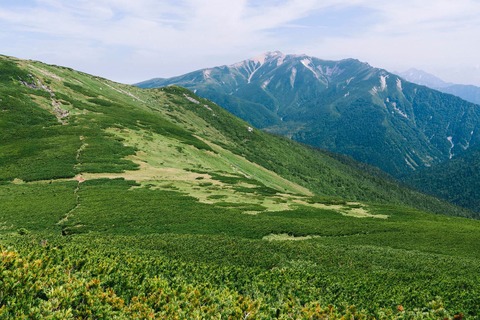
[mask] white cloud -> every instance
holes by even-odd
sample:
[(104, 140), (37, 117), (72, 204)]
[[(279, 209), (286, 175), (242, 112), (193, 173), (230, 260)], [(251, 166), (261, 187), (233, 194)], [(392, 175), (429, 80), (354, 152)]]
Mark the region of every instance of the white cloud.
[[(453, 72), (441, 71), (441, 67), (449, 64), (478, 74), (476, 53), (479, 48), (476, 39), (480, 33), (480, 2), (473, 0), (382, 1), (378, 0), (269, 0), (260, 2), (251, 0), (159, 0), (79, 0), (73, 1), (51, 0), (33, 0), (26, 5), (0, 5), (0, 42), (9, 44), (2, 53), (62, 64), (125, 82), (139, 81), (154, 76), (170, 76), (205, 67), (236, 62), (264, 51), (278, 49), (298, 53), (309, 53), (322, 58), (356, 57), (377, 66), (392, 68), (422, 67), (441, 76), (453, 76)], [(346, 34), (326, 32), (335, 29), (335, 25), (322, 29), (322, 21), (316, 21), (315, 16), (349, 8), (365, 8), (374, 13), (375, 20)], [(350, 20), (334, 22), (343, 28), (349, 26)], [(299, 21), (310, 18), (312, 22), (306, 27)], [(462, 73), (465, 80), (475, 78)], [(291, 32), (283, 32), (287, 27)]]
[(364, 1), (363, 5), (377, 10), (380, 18), (367, 32), (353, 37), (331, 37), (327, 35), (322, 35), (317, 39), (321, 44), (321, 49), (311, 45), (306, 45), (305, 50), (313, 54), (324, 53), (335, 59), (352, 56), (368, 62), (373, 65), (399, 71), (412, 67), (423, 68), (449, 81), (460, 83), (474, 83), (480, 86), (480, 78), (479, 71), (474, 68), (478, 61), (478, 53), (480, 45), (476, 40), (480, 34), (480, 1), (464, 0), (453, 1), (447, 0), (432, 0), (424, 1), (406, 0), (404, 1)]

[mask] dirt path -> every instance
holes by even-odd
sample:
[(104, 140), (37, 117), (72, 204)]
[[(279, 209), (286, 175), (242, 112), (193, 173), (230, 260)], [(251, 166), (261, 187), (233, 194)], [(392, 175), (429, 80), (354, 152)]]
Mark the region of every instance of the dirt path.
[[(80, 184), (84, 181), (86, 181), (80, 176), (76, 176), (78, 177), (75, 177), (78, 182), (78, 183), (74, 191), (75, 201), (75, 206), (66, 213), (63, 218), (58, 221), (57, 225), (63, 226), (78, 208), (80, 205), (80, 196), (78, 193), (80, 189)], [(62, 230), (62, 235), (63, 233), (63, 228)]]

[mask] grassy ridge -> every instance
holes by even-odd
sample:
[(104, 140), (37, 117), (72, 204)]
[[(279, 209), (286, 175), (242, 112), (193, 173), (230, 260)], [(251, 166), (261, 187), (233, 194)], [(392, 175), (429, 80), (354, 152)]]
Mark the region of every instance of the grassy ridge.
[[(187, 110), (202, 118), (226, 138), (224, 144), (218, 137), (218, 133), (212, 133), (206, 132), (208, 138), (222, 145), (232, 151), (275, 172), (288, 179), (308, 188), (317, 194), (345, 199), (384, 203), (404, 204), (435, 212), (472, 217), (479, 215), (406, 188), (374, 168), (360, 164), (344, 156), (335, 155), (306, 146), (281, 137), (269, 135), (257, 130), (250, 132), (246, 123), (232, 116), (215, 104), (195, 96), (200, 102), (200, 106), (191, 103)], [(185, 101), (184, 96), (194, 96), (190, 91), (179, 87), (168, 87), (161, 89), (156, 89), (161, 94), (165, 93), (174, 104), (171, 111), (176, 117), (185, 112)], [(209, 108), (201, 107), (206, 104)]]
[[(207, 145), (194, 137), (188, 132), (161, 117), (157, 112), (153, 112), (134, 99), (125, 100), (124, 95), (110, 88), (108, 83), (84, 74), (72, 72), (76, 77), (72, 80), (80, 84), (64, 81), (63, 74), (71, 75), (71, 70), (54, 68), (33, 62), (29, 71), (40, 73), (34, 76), (9, 59), (4, 58), (0, 60), (3, 81), (0, 85), (1, 100), (2, 117), (1, 155), (0, 180), (11, 180), (18, 178), (27, 181), (72, 177), (78, 172), (120, 172), (138, 167), (130, 161), (125, 161), (123, 157), (135, 153), (103, 130), (112, 127), (143, 128), (176, 138), (185, 143), (194, 145), (199, 148), (210, 149)], [(55, 78), (47, 77), (50, 68), (61, 74)], [(60, 119), (61, 112), (70, 112), (67, 117)], [(104, 92), (101, 85), (115, 94)]]
[(230, 115), (217, 106), (183, 89), (144, 90), (115, 83), (64, 68), (1, 57), (0, 106), (0, 244), (2, 248), (0, 267), (0, 317), (9, 318), (247, 318), (342, 318), (447, 318), (462, 315), (473, 318), (480, 313), (477, 300), (480, 293), (479, 221), (422, 212), (422, 208), (449, 214), (465, 214), (439, 201), (401, 187), (378, 174), (372, 176), (349, 164), (350, 159), (339, 161), (327, 154), (259, 131)]

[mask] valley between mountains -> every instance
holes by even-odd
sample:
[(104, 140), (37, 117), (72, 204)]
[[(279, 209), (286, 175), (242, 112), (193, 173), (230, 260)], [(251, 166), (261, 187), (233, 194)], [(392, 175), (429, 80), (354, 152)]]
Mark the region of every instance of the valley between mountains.
[[(316, 79), (319, 88), (330, 93), (329, 107), (320, 113), (334, 117), (322, 125), (340, 130), (340, 111), (348, 107), (338, 100), (345, 90), (356, 96), (352, 76), (338, 72), (346, 64), (355, 66), (368, 84), (367, 99), (355, 98), (352, 111), (368, 108), (379, 118), (364, 117), (367, 126), (376, 123), (402, 124), (403, 132), (385, 125), (382, 137), (389, 141), (390, 152), (407, 152), (411, 158), (409, 166), (403, 157), (390, 165), (386, 157), (382, 165), (396, 174), (448, 159), (450, 155), (471, 152), (461, 146), (468, 142), (472, 149), (477, 143), (477, 106), (399, 81), (393, 76), (352, 60), (326, 66), (321, 74), (318, 60), (285, 56), (282, 65), (278, 54), (238, 66), (235, 81), (275, 86), (293, 100), (281, 110), (270, 91), (238, 86), (238, 95), (222, 93), (216, 103), (201, 97), (208, 87), (190, 88), (200, 95), (177, 85), (152, 90), (121, 84), (63, 67), (0, 55), (0, 318), (104, 319), (207, 319), (342, 319), (413, 319), (476, 318), (480, 312), (480, 224), (477, 213), (411, 189), (374, 167), (263, 131), (252, 124), (306, 143), (320, 131), (305, 131), (304, 118), (320, 119), (313, 105), (294, 111), (295, 104), (310, 99), (311, 95), (295, 95), (285, 89)], [(295, 79), (282, 82), (262, 67), (275, 64), (297, 70)], [(468, 128), (453, 123), (445, 130), (443, 121), (452, 103), (462, 112)], [(439, 103), (433, 112), (438, 122), (427, 121), (429, 114), (420, 112), (420, 104), (430, 111), (426, 96)], [(415, 152), (395, 143), (415, 136), (422, 130)], [(200, 73), (204, 80), (226, 77), (227, 68)], [(226, 110), (252, 115), (262, 111), (259, 122), (241, 120)], [(246, 97), (262, 98), (264, 109), (257, 107), (261, 101), (253, 101), (241, 112), (240, 103)], [(347, 121), (352, 135), (363, 131)], [(374, 138), (369, 144), (376, 150), (383, 149)], [(385, 104), (386, 112), (375, 112), (377, 104)], [(423, 139), (434, 132), (439, 138)], [(299, 58), (304, 70), (294, 65)], [(334, 75), (344, 79), (333, 84)], [(352, 113), (350, 119), (358, 119), (360, 114)], [(364, 155), (364, 149), (352, 155)]]

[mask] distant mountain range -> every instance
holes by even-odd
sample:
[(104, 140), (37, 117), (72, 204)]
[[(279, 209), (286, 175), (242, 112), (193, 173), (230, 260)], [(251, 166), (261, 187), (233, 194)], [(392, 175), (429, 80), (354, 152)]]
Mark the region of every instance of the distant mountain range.
[(467, 85), (455, 84), (446, 82), (439, 78), (435, 76), (424, 71), (412, 68), (404, 72), (397, 73), (402, 77), (407, 80), (411, 82), (429, 87), (440, 91), (446, 93), (452, 94), (457, 96), (465, 100), (476, 104), (480, 104), (480, 87), (472, 85)]
[(404, 176), (416, 170), (441, 163), (463, 153), (471, 147), (478, 145), (480, 138), (480, 107), (457, 97), (406, 81), (401, 77), (382, 69), (376, 68), (354, 59), (327, 61), (305, 55), (286, 55), (278, 51), (269, 53), (231, 65), (204, 69), (169, 79), (153, 79), (137, 84), (141, 88), (161, 87), (176, 84), (192, 90), (201, 96), (211, 100), (254, 125), (267, 131), (286, 136), (303, 143), (351, 156), (356, 159), (376, 166), (397, 177)]

